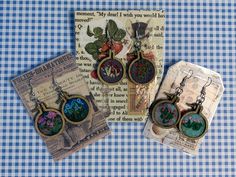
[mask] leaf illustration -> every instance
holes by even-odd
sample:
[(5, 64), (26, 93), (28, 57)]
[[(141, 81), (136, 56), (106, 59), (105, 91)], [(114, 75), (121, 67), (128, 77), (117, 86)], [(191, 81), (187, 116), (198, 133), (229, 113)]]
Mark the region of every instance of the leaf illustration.
[(110, 37), (113, 38), (113, 37), (117, 31), (118, 29), (117, 25), (116, 25), (115, 21), (111, 20), (109, 20), (107, 26), (107, 30)]
[(98, 37), (99, 42), (100, 41), (104, 43), (108, 41), (108, 40), (105, 34), (104, 34)]
[(91, 32), (89, 25), (87, 27), (87, 35), (91, 37), (91, 36), (95, 35)]
[(92, 57), (96, 60), (98, 59), (98, 53), (94, 53), (93, 55), (92, 53)]
[(126, 35), (126, 34), (125, 30), (121, 29), (117, 30), (117, 31), (113, 37), (114, 40), (117, 41), (121, 41)]
[(97, 38), (102, 35), (103, 31), (103, 29), (99, 27), (95, 27), (93, 30), (94, 34), (94, 37)]
[(93, 55), (94, 53), (98, 53), (98, 46), (97, 48), (96, 44), (92, 43), (88, 43), (85, 47), (85, 49), (89, 54)]
[(98, 49), (101, 48), (104, 42), (100, 41), (101, 40), (97, 40), (95, 41), (94, 42), (94, 43), (97, 47)]

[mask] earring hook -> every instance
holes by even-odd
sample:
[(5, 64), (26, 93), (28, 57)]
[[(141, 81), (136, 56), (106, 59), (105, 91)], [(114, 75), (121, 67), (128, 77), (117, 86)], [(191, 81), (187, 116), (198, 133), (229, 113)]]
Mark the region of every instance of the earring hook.
[(51, 71), (52, 79), (52, 84), (55, 90), (58, 94), (59, 97), (57, 101), (56, 102), (56, 103), (60, 103), (61, 102), (61, 98), (63, 97), (67, 97), (67, 93), (65, 91), (64, 92), (62, 88), (55, 79), (55, 76), (53, 70), (55, 68), (52, 68), (52, 73)]
[(52, 78), (52, 83), (56, 90), (57, 91), (61, 92), (62, 90), (62, 89), (59, 85), (55, 78), (54, 72), (54, 68), (53, 67), (51, 72)]
[(188, 79), (192, 77), (193, 73), (192, 69), (191, 71), (190, 69), (187, 75), (186, 74), (186, 79)]
[(33, 96), (35, 96), (35, 94), (33, 90), (33, 87), (31, 81), (31, 77), (28, 81), (28, 84), (30, 88), (30, 94)]
[(53, 86), (57, 87), (58, 85), (56, 81), (54, 75), (54, 71), (53, 73), (54, 69), (53, 66), (51, 72), (52, 78), (52, 82)]
[(37, 98), (33, 89), (33, 86), (31, 82), (32, 78), (30, 80), (29, 78), (29, 83), (28, 84), (30, 88), (30, 94), (29, 92), (30, 96), (30, 100), (34, 102), (35, 104), (35, 108), (31, 111), (35, 112), (37, 110), (37, 106), (41, 104), (42, 102)]
[(204, 86), (202, 87), (206, 87), (205, 88), (211, 85), (212, 81), (212, 78), (208, 77), (208, 79)]

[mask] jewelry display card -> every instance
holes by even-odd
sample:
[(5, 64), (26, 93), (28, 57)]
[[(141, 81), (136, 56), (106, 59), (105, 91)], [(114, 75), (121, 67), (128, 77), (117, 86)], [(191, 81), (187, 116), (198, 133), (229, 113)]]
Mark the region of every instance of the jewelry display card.
[[(47, 137), (41, 136), (53, 158), (56, 161), (64, 158), (86, 146), (97, 141), (110, 133), (110, 130), (103, 114), (98, 108), (95, 100), (81, 74), (73, 56), (69, 53), (66, 53), (35, 68), (13, 79), (12, 82), (24, 105), (35, 123), (35, 118), (38, 112), (34, 112), (35, 104), (31, 99), (31, 89), (33, 89), (35, 96), (49, 107), (56, 109), (61, 112), (63, 112), (63, 110), (57, 102), (58, 96), (52, 84), (53, 78), (55, 79), (62, 89), (71, 95), (80, 95), (85, 98), (90, 106), (88, 115), (81, 124), (77, 125), (71, 123), (63, 119), (65, 125), (61, 133), (54, 137)], [(67, 108), (73, 111), (72, 104), (76, 106), (76, 111), (79, 109), (77, 104), (73, 102)], [(52, 117), (56, 112), (50, 113)], [(44, 123), (48, 124), (48, 120)]]
[[(86, 81), (97, 102), (99, 107), (104, 113), (108, 121), (137, 122), (144, 122), (147, 117), (147, 109), (154, 98), (162, 76), (163, 70), (164, 27), (165, 21), (165, 14), (163, 10), (158, 11), (76, 11), (75, 14), (76, 51), (77, 55), (77, 62)], [(126, 69), (127, 71), (127, 64), (135, 58), (134, 51), (135, 36), (138, 34), (141, 44), (142, 56), (150, 61), (145, 63), (146, 64), (154, 63), (156, 71), (154, 78), (149, 84), (141, 85), (135, 84), (128, 79), (127, 72), (124, 77), (117, 85), (108, 85), (101, 82), (99, 73), (97, 70), (101, 61), (109, 55), (108, 48), (110, 47), (114, 53), (117, 60), (113, 60), (118, 66), (118, 61), (121, 61)], [(114, 72), (108, 65), (104, 70), (109, 77), (116, 76), (120, 69), (114, 68)], [(106, 30), (113, 41), (110, 46), (107, 42), (108, 40)], [(137, 76), (142, 76), (142, 73), (134, 74), (135, 79), (141, 79)], [(121, 75), (118, 79), (122, 79)]]
[[(165, 78), (164, 79), (155, 100), (159, 100), (166, 99), (166, 93), (175, 93), (183, 78), (187, 75), (189, 71), (192, 71), (192, 76), (187, 79), (179, 98), (179, 100), (176, 104), (178, 107), (182, 116), (183, 117), (189, 109), (188, 105), (185, 103), (195, 103), (200, 94), (202, 89), (206, 84), (206, 83), (210, 77), (212, 82), (206, 86), (204, 94), (204, 99), (202, 103), (202, 110), (201, 114), (205, 117), (207, 125), (205, 131), (209, 130), (211, 122), (216, 111), (218, 105), (223, 94), (224, 88), (221, 76), (217, 73), (213, 71), (197, 65), (187, 62), (181, 61), (176, 64), (170, 67)], [(153, 139), (159, 142), (168, 146), (176, 148), (190, 155), (197, 155), (200, 144), (204, 137), (197, 138), (199, 139), (194, 139), (184, 136), (184, 134), (180, 132), (180, 121), (177, 125), (172, 128), (167, 128), (159, 126), (153, 121), (151, 113), (145, 125), (144, 132), (144, 136), (150, 139)], [(194, 123), (195, 117), (191, 117), (190, 122), (193, 121)], [(195, 124), (195, 130), (197, 128)]]

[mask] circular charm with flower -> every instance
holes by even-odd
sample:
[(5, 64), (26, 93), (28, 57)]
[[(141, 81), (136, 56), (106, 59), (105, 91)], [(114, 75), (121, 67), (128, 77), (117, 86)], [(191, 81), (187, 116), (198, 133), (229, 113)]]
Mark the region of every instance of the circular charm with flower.
[(90, 112), (90, 105), (86, 98), (85, 98), (81, 96), (77, 95), (75, 96), (67, 96), (64, 101), (62, 105), (62, 113), (66, 120), (71, 123), (74, 124), (79, 124), (86, 120)]
[(101, 61), (98, 66), (97, 73), (99, 79), (102, 83), (107, 84), (116, 84), (123, 79), (125, 73), (125, 69), (123, 64), (117, 59), (113, 57), (113, 53), (110, 49), (109, 55), (110, 56), (106, 58)]
[(179, 109), (176, 105), (176, 104), (169, 100), (164, 100), (160, 101), (160, 99), (153, 107), (152, 109), (151, 116), (154, 123), (163, 128), (171, 128), (177, 125), (178, 122), (180, 117), (180, 113)]
[(41, 107), (43, 108), (39, 110), (39, 112), (36, 117), (35, 122), (35, 127), (39, 134), (45, 137), (53, 137), (60, 134), (63, 131), (65, 122), (63, 117), (61, 113), (57, 110), (52, 108)]
[(155, 77), (156, 73), (156, 69), (155, 65), (152, 61), (147, 59), (142, 56), (141, 52), (138, 52), (138, 58), (131, 62), (131, 63), (129, 66), (129, 67), (128, 73), (130, 80), (136, 84), (147, 84), (151, 82), (152, 82)]
[(198, 139), (202, 137), (206, 132), (208, 128), (208, 125), (207, 120), (204, 115), (197, 111), (192, 111), (183, 115), (179, 123), (179, 129), (182, 133), (185, 136), (191, 139)]

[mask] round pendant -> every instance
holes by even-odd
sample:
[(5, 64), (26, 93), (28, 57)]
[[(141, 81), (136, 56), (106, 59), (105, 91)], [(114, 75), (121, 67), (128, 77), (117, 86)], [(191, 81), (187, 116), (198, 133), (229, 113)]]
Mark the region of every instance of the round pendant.
[(70, 96), (63, 102), (62, 107), (62, 113), (66, 120), (71, 123), (74, 124), (79, 124), (86, 120), (89, 114), (91, 109), (90, 110), (90, 105), (86, 98), (85, 98), (81, 96), (77, 95), (78, 96)]
[(99, 63), (97, 72), (99, 80), (105, 84), (115, 84), (122, 80), (124, 76), (125, 70), (125, 69), (122, 63), (118, 60), (114, 58), (110, 57), (107, 58), (103, 60)]
[(179, 123), (179, 129), (182, 133), (185, 136), (192, 139), (198, 139), (205, 135), (207, 128), (208, 130), (208, 124), (206, 118), (200, 113), (199, 113), (192, 111), (193, 112), (189, 112), (183, 115)]
[(151, 117), (154, 122), (157, 126), (159, 126), (163, 128), (171, 128), (177, 125), (178, 122), (180, 117), (180, 113), (179, 109), (176, 105), (176, 104), (169, 100), (163, 100), (161, 101), (157, 101), (155, 105), (153, 107), (151, 111)]
[(45, 137), (53, 137), (60, 134), (63, 130), (64, 128), (65, 122), (62, 115), (58, 110), (49, 108), (48, 108), (41, 110), (37, 115), (35, 121), (35, 127), (39, 134)]
[(129, 66), (128, 74), (131, 81), (136, 84), (147, 84), (151, 82), (152, 82), (155, 77), (156, 73), (156, 68), (154, 63), (150, 60), (146, 59), (142, 57), (141, 52), (138, 56), (138, 58), (131, 62), (131, 63)]

